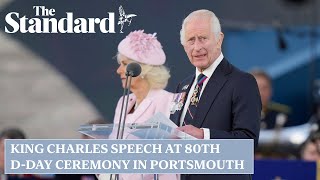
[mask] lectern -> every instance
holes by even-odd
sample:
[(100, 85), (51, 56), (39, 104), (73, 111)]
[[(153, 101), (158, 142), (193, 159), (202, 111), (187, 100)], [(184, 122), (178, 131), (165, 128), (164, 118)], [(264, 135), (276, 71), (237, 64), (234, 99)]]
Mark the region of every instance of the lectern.
[[(161, 113), (157, 113), (147, 121), (144, 123), (126, 123), (124, 127), (124, 131), (123, 139), (197, 139), (190, 135), (176, 129), (177, 128), (175, 124), (171, 122), (171, 120), (166, 117)], [(79, 127), (79, 132), (95, 139), (116, 139), (117, 135), (118, 124), (95, 124), (91, 125), (83, 125)], [(154, 175), (154, 180), (158, 180), (159, 175)], [(143, 180), (145, 176), (141, 175), (141, 180)]]

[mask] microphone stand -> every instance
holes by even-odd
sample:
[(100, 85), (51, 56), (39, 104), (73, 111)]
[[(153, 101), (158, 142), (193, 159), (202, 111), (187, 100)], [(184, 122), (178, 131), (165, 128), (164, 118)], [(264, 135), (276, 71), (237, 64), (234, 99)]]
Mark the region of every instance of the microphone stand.
[[(126, 74), (125, 88), (124, 89), (122, 102), (120, 114), (118, 127), (117, 130), (117, 134), (116, 139), (123, 139), (124, 130), (125, 126), (126, 117), (127, 113), (126, 113), (128, 105), (130, 89), (131, 82), (133, 74), (132, 72), (127, 71)], [(119, 174), (115, 174), (115, 180), (118, 180), (119, 178)], [(113, 174), (110, 175), (110, 180), (112, 180)], [(123, 112), (124, 108), (125, 110), (124, 115)], [(129, 84), (128, 82), (129, 79)], [(125, 107), (124, 105), (125, 103)], [(122, 117), (123, 115), (123, 119)]]
[[(116, 139), (123, 139), (124, 127), (125, 127), (126, 115), (127, 113), (125, 112), (123, 116), (123, 109), (127, 110), (128, 103), (129, 99), (130, 88), (132, 76), (131, 77), (131, 73), (127, 72), (126, 75), (125, 87), (124, 89), (122, 102), (120, 115), (119, 119), (119, 123), (118, 126)], [(129, 87), (128, 84), (128, 79), (129, 81)], [(126, 104), (125, 104), (125, 100), (126, 100)], [(124, 103), (125, 105), (125, 109), (124, 107)], [(124, 116), (123, 118), (121, 117)]]
[[(125, 126), (126, 118), (127, 113), (124, 113), (124, 116), (121, 127), (120, 136), (118, 139), (123, 139), (124, 130)], [(129, 75), (129, 84), (127, 92), (127, 96), (125, 108), (127, 111), (129, 98), (130, 88), (132, 77), (133, 76)]]

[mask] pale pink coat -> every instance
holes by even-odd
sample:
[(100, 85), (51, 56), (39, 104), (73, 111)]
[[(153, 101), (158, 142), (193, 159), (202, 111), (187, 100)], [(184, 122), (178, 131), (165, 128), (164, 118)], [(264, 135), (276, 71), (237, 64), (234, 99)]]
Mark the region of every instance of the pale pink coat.
[[(171, 104), (173, 100), (174, 94), (163, 90), (150, 90), (148, 94), (144, 100), (140, 103), (136, 110), (131, 115), (127, 113), (135, 106), (136, 98), (134, 94), (129, 94), (128, 108), (127, 112), (126, 123), (142, 123), (146, 121), (156, 113), (159, 112), (163, 113), (169, 119), (170, 113)], [(141, 174), (120, 174), (120, 180), (141, 180)], [(175, 180), (179, 179), (179, 175), (175, 174), (159, 174), (159, 180)], [(121, 108), (122, 102), (122, 98), (119, 99), (115, 112), (114, 123), (118, 123), (120, 115)], [(153, 180), (153, 174), (143, 174), (143, 180)]]
[[(128, 114), (129, 111), (135, 106), (136, 98), (134, 94), (130, 94), (129, 97), (128, 106), (126, 119), (126, 123), (142, 123), (146, 121), (156, 113), (159, 112), (163, 113), (165, 116), (169, 118), (170, 114), (170, 108), (171, 103), (173, 100), (173, 93), (168, 92), (164, 90), (150, 90), (148, 94), (145, 98), (139, 105), (136, 110), (132, 114)], [(120, 98), (117, 105), (115, 112), (114, 121), (114, 123), (118, 123), (120, 115), (122, 102), (123, 98)]]

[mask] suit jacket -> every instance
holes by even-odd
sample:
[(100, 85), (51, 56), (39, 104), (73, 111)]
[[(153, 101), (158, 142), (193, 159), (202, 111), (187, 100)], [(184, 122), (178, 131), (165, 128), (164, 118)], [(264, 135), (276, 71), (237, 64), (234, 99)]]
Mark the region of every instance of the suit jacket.
[[(225, 59), (223, 59), (214, 72), (202, 93), (192, 125), (199, 128), (210, 128), (210, 139), (254, 139), (255, 146), (257, 145), (258, 141), (260, 126), (261, 104), (260, 96), (256, 81), (252, 75), (241, 71), (233, 66)], [(204, 180), (209, 179), (220, 180), (247, 180), (251, 179), (251, 175), (211, 175), (182, 175), (181, 179), (192, 180)], [(187, 78), (178, 85), (177, 90), (178, 93), (185, 91), (188, 93), (195, 77), (194, 75)], [(171, 115), (170, 119), (178, 125), (182, 111), (180, 110)]]
[[(134, 107), (136, 100), (135, 94), (130, 94), (129, 97), (127, 113), (126, 119), (126, 123), (142, 123), (146, 121), (150, 118), (155, 114), (159, 112), (163, 113), (168, 119), (170, 115), (170, 105), (173, 99), (174, 95), (164, 90), (150, 90), (148, 94), (135, 111), (131, 114), (129, 114), (130, 110)], [(141, 179), (141, 174), (120, 174), (120, 180), (130, 180)], [(175, 174), (160, 174), (159, 177), (160, 180), (176, 180), (180, 178), (180, 176)], [(120, 114), (123, 96), (118, 102), (115, 112), (114, 123), (118, 123), (119, 121)], [(149, 180), (153, 180), (154, 177), (153, 174), (144, 174), (142, 179)], [(124, 139), (128, 138), (128, 134), (124, 133)]]

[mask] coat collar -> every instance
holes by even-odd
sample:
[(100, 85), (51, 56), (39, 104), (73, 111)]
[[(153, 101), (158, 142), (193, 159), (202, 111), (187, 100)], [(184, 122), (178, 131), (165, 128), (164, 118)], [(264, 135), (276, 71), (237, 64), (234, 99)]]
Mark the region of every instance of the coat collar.
[[(143, 100), (137, 108), (134, 113), (130, 114), (130, 119), (132, 119), (134, 120), (129, 123), (133, 123), (136, 122), (138, 118), (144, 114), (144, 113), (152, 103), (154, 99), (153, 97), (156, 95), (159, 90), (151, 90), (147, 93), (149, 94)], [(128, 114), (132, 108), (134, 108), (136, 101), (136, 97), (133, 93), (129, 95), (129, 99), (127, 113)]]

